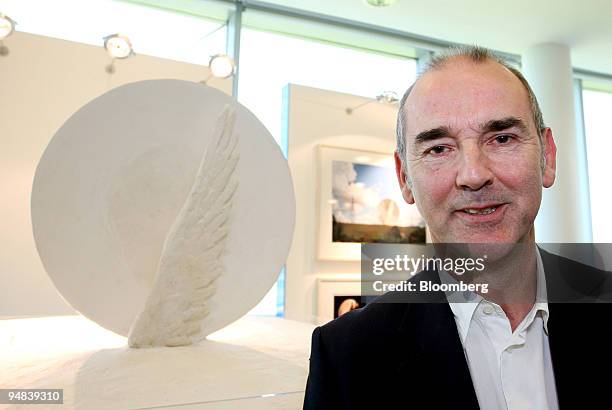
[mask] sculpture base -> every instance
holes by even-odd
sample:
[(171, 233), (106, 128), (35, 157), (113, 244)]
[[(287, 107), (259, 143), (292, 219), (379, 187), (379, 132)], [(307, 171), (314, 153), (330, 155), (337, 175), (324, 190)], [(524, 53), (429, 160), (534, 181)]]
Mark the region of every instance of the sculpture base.
[(0, 388), (64, 388), (64, 405), (53, 406), (58, 408), (107, 409), (111, 408), (218, 409), (301, 408), (307, 375), (311, 335), (314, 325), (271, 317), (246, 316), (223, 329), (210, 335), (208, 339), (196, 345), (172, 348), (129, 349), (125, 338), (108, 331), (81, 316), (64, 316), (0, 320)]

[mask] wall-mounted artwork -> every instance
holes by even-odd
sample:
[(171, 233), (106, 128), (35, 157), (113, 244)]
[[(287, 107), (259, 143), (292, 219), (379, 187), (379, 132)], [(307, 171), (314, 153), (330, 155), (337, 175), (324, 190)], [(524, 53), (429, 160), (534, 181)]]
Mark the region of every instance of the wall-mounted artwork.
[(425, 222), (415, 206), (407, 204), (403, 199), (397, 182), (392, 155), (373, 152), (331, 147), (319, 146), (319, 235), (318, 254), (320, 259), (343, 260), (359, 260), (359, 244), (364, 243), (425, 244), (426, 240)]

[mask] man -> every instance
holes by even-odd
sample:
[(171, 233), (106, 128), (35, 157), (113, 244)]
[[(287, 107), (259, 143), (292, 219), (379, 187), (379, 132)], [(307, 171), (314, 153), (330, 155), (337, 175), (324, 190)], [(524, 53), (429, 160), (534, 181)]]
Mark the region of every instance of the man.
[[(314, 330), (304, 408), (311, 409), (395, 408), (410, 409), (438, 408), (467, 409), (559, 409), (610, 406), (604, 383), (596, 371), (609, 369), (612, 344), (606, 333), (612, 305), (577, 303), (547, 303), (562, 301), (594, 301), (609, 289), (606, 273), (539, 250), (535, 244), (534, 221), (541, 203), (542, 187), (551, 187), (555, 181), (556, 149), (551, 129), (545, 126), (535, 96), (522, 74), (481, 47), (458, 48), (434, 60), (407, 92), (400, 103), (397, 132), (396, 171), (405, 201), (416, 205), (428, 224), (432, 243), (485, 244), (491, 256), (485, 276), (471, 279), (490, 283), (492, 292), (485, 294), (471, 293), (464, 296), (469, 303), (451, 302), (442, 291), (428, 295), (430, 303), (396, 303), (391, 293)], [(410, 281), (453, 282), (459, 278), (451, 272), (424, 270)]]

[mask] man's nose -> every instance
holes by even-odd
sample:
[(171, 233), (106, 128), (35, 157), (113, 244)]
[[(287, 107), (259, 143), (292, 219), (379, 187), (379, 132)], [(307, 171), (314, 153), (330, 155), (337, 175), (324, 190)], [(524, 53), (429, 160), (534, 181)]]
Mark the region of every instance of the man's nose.
[(489, 168), (489, 164), (488, 159), (478, 146), (469, 146), (462, 150), (460, 160), (459, 168), (457, 172), (456, 183), (459, 189), (476, 191), (488, 185), (492, 184), (493, 180), (493, 174)]

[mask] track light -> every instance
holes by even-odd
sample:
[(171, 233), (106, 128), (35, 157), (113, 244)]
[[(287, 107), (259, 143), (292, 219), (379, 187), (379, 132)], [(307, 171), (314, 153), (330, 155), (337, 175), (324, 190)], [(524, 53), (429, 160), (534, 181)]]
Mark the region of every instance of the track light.
[(2, 40), (9, 36), (13, 33), (15, 28), (16, 22), (9, 17), (5, 15), (2, 13), (0, 13), (0, 40)]
[(232, 58), (225, 54), (216, 54), (211, 57), (209, 63), (209, 67), (213, 76), (219, 78), (227, 78), (233, 75), (235, 68), (235, 64)]
[(393, 104), (398, 102), (399, 100), (397, 93), (393, 91), (386, 91), (376, 96), (376, 100), (380, 103)]
[(131, 42), (127, 36), (119, 34), (112, 34), (103, 38), (104, 42), (104, 47), (111, 58), (111, 63), (105, 67), (105, 71), (109, 74), (114, 74), (116, 70), (115, 65), (115, 59), (126, 59), (134, 54)]
[[(396, 104), (399, 100), (397, 93), (393, 91), (385, 91), (380, 94), (376, 96), (375, 100), (377, 102), (383, 104), (392, 105)], [(345, 108), (346, 114), (351, 115), (355, 111), (375, 101), (370, 100), (362, 103), (354, 107), (349, 107)]]

